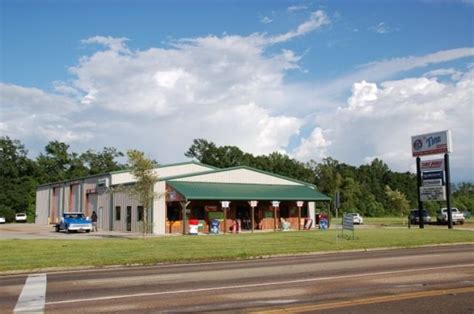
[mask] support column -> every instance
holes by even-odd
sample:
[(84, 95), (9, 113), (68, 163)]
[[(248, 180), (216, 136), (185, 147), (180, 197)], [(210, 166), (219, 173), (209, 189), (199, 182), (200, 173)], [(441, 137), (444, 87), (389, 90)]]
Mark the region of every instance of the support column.
[(301, 230), (301, 209), (304, 204), (304, 202), (302, 201), (297, 201), (296, 204), (297, 202), (298, 212), (298, 230)]
[(166, 191), (166, 186), (165, 182), (157, 182), (154, 186), (154, 191), (156, 195), (153, 200), (153, 206), (152, 204), (153, 213), (151, 217), (153, 225), (153, 234), (162, 235), (166, 234), (166, 213), (167, 209), (165, 193)]
[(446, 197), (447, 205), (448, 225), (448, 229), (452, 229), (453, 227), (452, 217), (451, 200), (450, 171), (449, 159), (449, 155), (447, 152), (444, 156), (445, 164), (446, 188)]
[(249, 205), (251, 206), (251, 231), (253, 234), (255, 227), (255, 220), (254, 215), (255, 211), (254, 210), (258, 203), (258, 201), (249, 201)]
[(273, 210), (274, 226), (274, 232), (276, 232), (277, 226), (277, 208), (279, 207), (279, 203), (281, 202), (278, 201), (272, 201)]
[(224, 222), (223, 226), (224, 230), (223, 233), (226, 234), (227, 225), (226, 220), (227, 222), (227, 210), (229, 207), (230, 202), (228, 201), (221, 201), (221, 206), (223, 210), (224, 216)]
[(314, 227), (316, 222), (315, 217), (315, 202), (308, 202), (308, 218), (312, 220), (313, 224)]
[(187, 215), (186, 211), (187, 207), (190, 203), (190, 201), (181, 201), (180, 203), (182, 210), (182, 223), (183, 221), (182, 231), (183, 235), (186, 235), (186, 221)]
[(420, 188), (422, 184), (421, 164), (421, 160), (419, 156), (416, 159), (417, 179), (418, 207), (419, 227), (420, 229), (424, 229), (423, 212), (422, 214), (423, 208), (423, 204), (421, 200), (420, 193)]

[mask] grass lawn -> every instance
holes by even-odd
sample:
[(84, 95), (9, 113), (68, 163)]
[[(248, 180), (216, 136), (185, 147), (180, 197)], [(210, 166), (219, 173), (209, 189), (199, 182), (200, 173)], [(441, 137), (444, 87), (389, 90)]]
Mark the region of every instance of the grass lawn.
[[(385, 226), (407, 226), (408, 221), (408, 217), (404, 216), (402, 219), (399, 215), (398, 217), (364, 217), (364, 224), (368, 225)], [(474, 227), (474, 218), (470, 218), (465, 220), (463, 227), (467, 227), (470, 228)], [(436, 217), (432, 217), (432, 220), (431, 224), (436, 224)], [(340, 222), (340, 218), (338, 222), (339, 224)], [(414, 227), (418, 227), (416, 226), (411, 226)]]
[(474, 231), (427, 228), (422, 230), (416, 228), (375, 228), (355, 230), (356, 240), (339, 238), (340, 230), (285, 232), (211, 236), (207, 235), (193, 236), (177, 236), (123, 239), (57, 240), (0, 240), (0, 271), (23, 270), (32, 270), (53, 267), (74, 267), (143, 264), (151, 264), (166, 262), (210, 261), (254, 258), (262, 256), (281, 254), (289, 254), (389, 247), (409, 247), (432, 244), (464, 242), (474, 242)]

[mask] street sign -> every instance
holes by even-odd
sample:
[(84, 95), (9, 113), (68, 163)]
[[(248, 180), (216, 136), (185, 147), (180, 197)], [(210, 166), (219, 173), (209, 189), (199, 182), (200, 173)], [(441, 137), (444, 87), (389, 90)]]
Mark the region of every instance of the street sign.
[(441, 179), (442, 181), (443, 177), (443, 171), (435, 171), (431, 172), (423, 172), (422, 174), (422, 178), (424, 182), (426, 180)]
[(297, 201), (297, 207), (302, 207), (304, 205), (304, 201)]
[(258, 203), (258, 201), (250, 201), (249, 203), (251, 207), (256, 207)]
[(429, 179), (427, 180), (423, 180), (423, 186), (442, 186), (443, 184), (442, 180), (440, 179)]
[(427, 160), (421, 161), (421, 171), (444, 171), (444, 159), (435, 159), (431, 160)]
[(443, 180), (439, 179), (430, 179), (428, 180), (423, 180), (423, 186), (438, 186), (443, 185)]
[(446, 193), (445, 186), (423, 186), (421, 187), (420, 188), (420, 199), (422, 202), (431, 201), (445, 201), (446, 199)]
[(429, 155), (449, 153), (452, 152), (451, 135), (450, 130), (445, 130), (447, 131), (443, 131), (425, 134), (420, 135), (412, 136), (411, 140), (412, 146), (412, 153), (413, 157)]
[(279, 207), (279, 203), (281, 202), (278, 201), (272, 201), (272, 206), (275, 207)]

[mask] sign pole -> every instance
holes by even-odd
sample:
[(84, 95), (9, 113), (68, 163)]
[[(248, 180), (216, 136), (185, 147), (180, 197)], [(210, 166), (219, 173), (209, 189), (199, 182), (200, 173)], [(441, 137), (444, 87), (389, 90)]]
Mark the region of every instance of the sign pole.
[(453, 225), (452, 224), (452, 218), (451, 199), (450, 201), (451, 196), (450, 175), (449, 155), (447, 152), (444, 156), (445, 164), (446, 184), (446, 195), (448, 215), (448, 228), (452, 230)]
[(423, 208), (423, 204), (421, 200), (420, 189), (422, 181), (421, 176), (421, 160), (419, 156), (416, 159), (417, 176), (417, 180), (418, 200), (418, 208), (419, 224), (419, 228), (422, 229), (424, 228), (423, 214), (422, 212)]

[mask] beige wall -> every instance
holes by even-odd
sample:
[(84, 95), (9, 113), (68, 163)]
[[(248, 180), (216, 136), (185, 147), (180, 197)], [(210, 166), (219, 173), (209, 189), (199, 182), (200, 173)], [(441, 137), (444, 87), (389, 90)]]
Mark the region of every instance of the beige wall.
[[(167, 166), (160, 168), (156, 168), (155, 171), (159, 178), (163, 178), (177, 176), (187, 174), (197, 173), (212, 170), (214, 169), (203, 165), (189, 163), (191, 164), (185, 164), (173, 166)], [(136, 178), (131, 175), (130, 172), (124, 172), (120, 173), (112, 174), (111, 179), (111, 184), (115, 185), (128, 183), (136, 181)]]
[(263, 184), (286, 185), (301, 185), (303, 184), (292, 181), (248, 169), (236, 169), (232, 170), (219, 172), (207, 174), (199, 175), (176, 179), (173, 179), (173, 181), (200, 182), (208, 182), (231, 183), (256, 184)]

